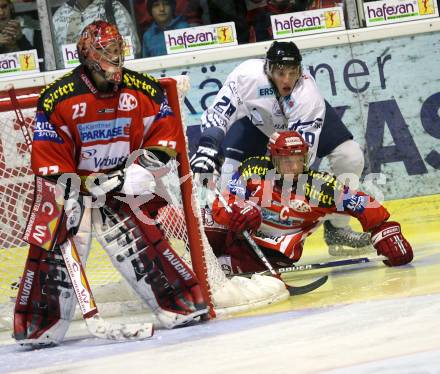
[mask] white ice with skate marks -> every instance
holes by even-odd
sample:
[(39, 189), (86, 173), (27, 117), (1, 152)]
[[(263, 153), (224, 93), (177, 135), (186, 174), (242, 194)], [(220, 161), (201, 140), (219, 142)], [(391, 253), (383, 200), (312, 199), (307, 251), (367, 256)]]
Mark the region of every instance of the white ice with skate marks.
[(440, 366), (440, 294), (376, 301), (251, 317), (246, 317), (207, 323), (170, 331), (158, 330), (153, 339), (140, 342), (113, 343), (91, 338), (67, 341), (62, 346), (35, 351), (28, 351), (13, 345), (0, 346), (1, 367), (0, 372), (65, 373), (73, 372), (106, 374), (124, 372), (175, 373), (308, 373), (325, 371), (367, 373), (387, 372), (392, 373), (439, 373)]
[[(290, 298), (280, 309), (271, 308), (272, 314), (241, 317), (215, 321), (173, 330), (157, 330), (152, 339), (138, 342), (115, 343), (90, 337), (82, 321), (75, 322), (69, 332), (67, 341), (57, 347), (32, 351), (18, 346), (4, 334), (0, 349), (0, 373), (20, 372), (27, 373), (118, 373), (122, 372), (171, 373), (314, 373), (318, 372), (377, 373), (440, 373), (440, 246), (433, 242), (415, 247), (416, 258), (412, 264), (397, 268), (387, 268), (379, 262), (329, 270), (330, 280), (324, 286), (310, 294)], [(298, 272), (288, 283), (301, 285)], [(151, 315), (138, 317), (145, 321), (152, 321)], [(273, 313), (274, 310), (288, 310), (295, 310)]]

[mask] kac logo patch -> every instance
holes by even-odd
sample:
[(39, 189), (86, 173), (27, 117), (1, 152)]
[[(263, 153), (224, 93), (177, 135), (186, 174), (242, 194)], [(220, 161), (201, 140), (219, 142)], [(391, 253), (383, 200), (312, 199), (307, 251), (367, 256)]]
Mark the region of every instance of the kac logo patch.
[(301, 213), (306, 213), (311, 212), (311, 208), (309, 204), (307, 202), (300, 200), (291, 200), (289, 203), (290, 208), (291, 208), (295, 211)]
[(138, 106), (138, 103), (136, 97), (129, 93), (121, 93), (120, 98), (119, 96), (118, 110), (123, 111), (130, 111), (134, 109)]

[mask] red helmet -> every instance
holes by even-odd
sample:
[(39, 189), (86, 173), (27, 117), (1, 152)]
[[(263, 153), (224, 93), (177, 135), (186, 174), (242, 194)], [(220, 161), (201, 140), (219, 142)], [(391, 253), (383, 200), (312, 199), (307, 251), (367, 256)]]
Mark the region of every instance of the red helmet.
[(295, 131), (289, 131), (280, 133), (276, 132), (272, 134), (269, 140), (268, 147), (271, 157), (278, 156), (303, 155), (307, 158), (308, 145), (299, 133)]
[(124, 41), (116, 26), (105, 21), (99, 20), (93, 22), (85, 27), (81, 34), (80, 38), (77, 44), (78, 57), (81, 63), (87, 66), (91, 69), (100, 73), (109, 82), (119, 84), (122, 79), (122, 68), (124, 61)]

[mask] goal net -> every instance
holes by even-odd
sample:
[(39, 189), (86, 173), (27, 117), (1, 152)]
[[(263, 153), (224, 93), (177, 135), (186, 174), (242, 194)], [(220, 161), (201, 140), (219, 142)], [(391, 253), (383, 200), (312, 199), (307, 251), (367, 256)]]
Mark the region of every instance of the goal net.
[[(189, 88), (189, 80), (185, 75), (173, 78), (164, 78), (160, 80), (175, 114), (180, 117), (181, 154), (176, 163), (174, 173), (170, 173), (166, 185), (172, 198), (173, 203), (162, 209), (157, 218), (166, 236), (174, 248), (194, 270), (201, 284), (204, 295), (209, 304), (211, 317), (232, 313), (262, 306), (288, 298), (288, 294), (281, 282), (269, 277), (255, 276), (251, 279), (240, 277), (226, 278), (204, 234), (196, 190), (191, 178), (180, 178), (191, 174), (188, 158), (186, 133), (181, 109), (185, 93)], [(22, 239), (23, 232), (32, 203), (33, 191), (33, 176), (30, 167), (30, 157), (23, 133), (15, 114), (13, 105), (6, 94), (0, 101), (0, 330), (11, 329), (14, 303), (28, 250), (28, 246)], [(86, 270), (101, 316), (116, 316), (122, 314), (143, 312), (145, 308), (112, 265), (106, 253), (94, 239), (87, 264)], [(23, 113), (28, 130), (32, 131), (38, 94), (21, 95), (17, 92), (19, 106)], [(76, 312), (76, 318), (81, 318), (81, 314)]]

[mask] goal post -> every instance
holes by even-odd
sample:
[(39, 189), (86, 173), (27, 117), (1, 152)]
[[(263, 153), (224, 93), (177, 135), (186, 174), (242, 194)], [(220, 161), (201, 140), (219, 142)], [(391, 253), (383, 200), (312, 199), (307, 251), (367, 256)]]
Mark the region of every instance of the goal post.
[[(206, 261), (203, 248), (201, 219), (197, 202), (197, 198), (192, 180), (193, 180), (188, 158), (188, 143), (180, 109), (179, 96), (182, 104), (185, 93), (189, 88), (189, 80), (179, 80), (180, 90), (177, 89), (177, 80), (170, 78), (163, 78), (159, 81), (167, 94), (168, 101), (175, 115), (181, 124), (178, 135), (181, 141), (178, 145), (178, 174), (181, 179), (180, 186), (182, 197), (182, 204), (185, 221), (187, 227), (188, 243), (190, 250), (193, 270), (199, 280), (202, 292), (205, 299), (208, 304), (210, 316), (215, 317), (214, 309), (211, 298), (207, 276)], [(184, 177), (189, 176), (189, 178)]]

